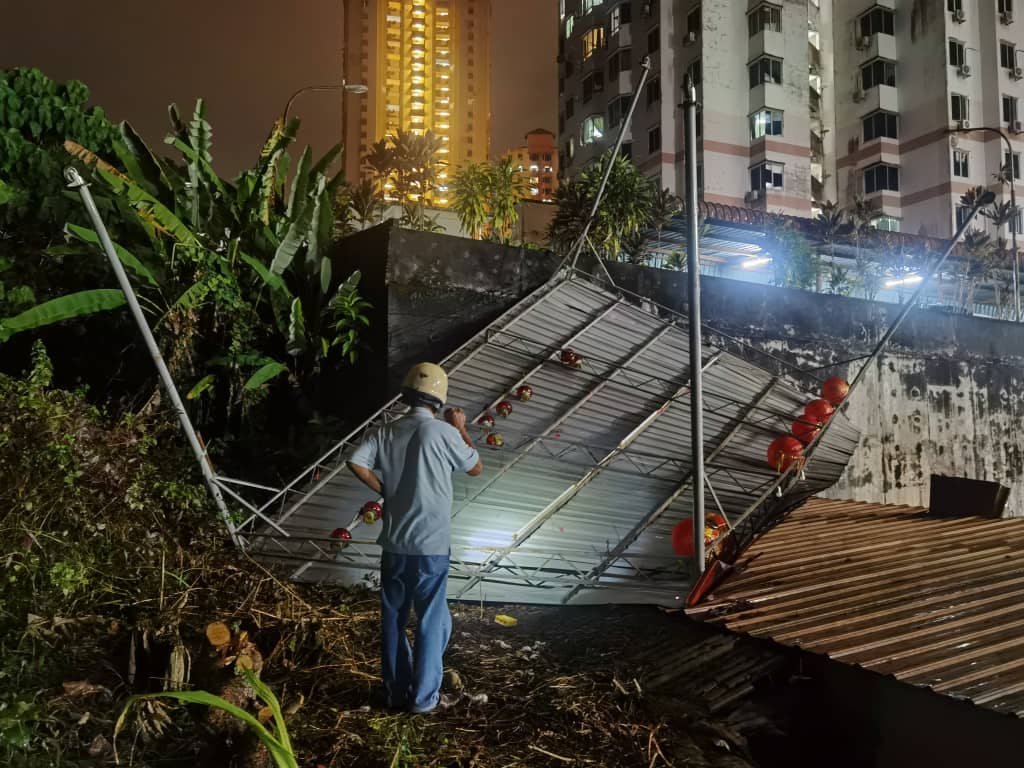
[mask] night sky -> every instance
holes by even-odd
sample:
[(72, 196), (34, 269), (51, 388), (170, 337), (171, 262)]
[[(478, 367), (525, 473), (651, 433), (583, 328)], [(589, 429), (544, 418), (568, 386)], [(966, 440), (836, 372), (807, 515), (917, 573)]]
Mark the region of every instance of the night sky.
[[(160, 146), (167, 130), (166, 106), (175, 101), (184, 115), (190, 115), (196, 96), (204, 97), (214, 132), (213, 153), (217, 169), (228, 176), (255, 162), (258, 151), (289, 95), (303, 85), (337, 82), (342, 42), (340, 4), (332, 0), (305, 0), (292, 4), (259, 0), (187, 0), (142, 3), (137, 0), (106, 0), (96, 3), (44, 0), (0, 0), (0, 67), (37, 66), (55, 80), (80, 79), (91, 88), (94, 103), (103, 106), (114, 120), (128, 119), (153, 146)], [(493, 0), (493, 154), (498, 155), (536, 126), (555, 130), (556, 111), (557, 0)], [(305, 120), (298, 142), (311, 144), (322, 153), (340, 137), (340, 106), (334, 93), (308, 93), (299, 97), (292, 110)]]

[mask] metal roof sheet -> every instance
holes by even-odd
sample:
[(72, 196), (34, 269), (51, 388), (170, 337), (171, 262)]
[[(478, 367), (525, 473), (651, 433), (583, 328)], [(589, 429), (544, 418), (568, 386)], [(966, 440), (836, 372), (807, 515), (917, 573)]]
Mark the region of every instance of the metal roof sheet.
[[(505, 447), (488, 448), (484, 429), (471, 426), (486, 467), (480, 478), (455, 477), (450, 595), (457, 598), (529, 602), (638, 602), (672, 604), (686, 596), (693, 564), (674, 555), (670, 545), (672, 526), (691, 514), (688, 338), (685, 317), (647, 312), (623, 294), (577, 275), (541, 289), (475, 337), (443, 363), (450, 373), (449, 401), (464, 408), (471, 424), (503, 398), (513, 401), (513, 413), (506, 419), (496, 416)], [(803, 477), (784, 478), (785, 492), (774, 493), (781, 480), (765, 460), (766, 448), (773, 438), (786, 432), (807, 401), (816, 397), (710, 343), (704, 348), (706, 449), (709, 487), (707, 512), (716, 511), (716, 499), (730, 522), (775, 519), (781, 512), (836, 481), (857, 444), (858, 433), (842, 415), (827, 431)], [(361, 437), (362, 428), (347, 437), (302, 476), (259, 506), (245, 528), (251, 544), (265, 557), (279, 557), (295, 565), (295, 578), (349, 582), (373, 578), (380, 552), (374, 541), (380, 528), (358, 523), (358, 510), (373, 496), (344, 469), (344, 461)], [(364, 426), (368, 429), (399, 416), (406, 410), (393, 400)], [(327, 535), (338, 526), (350, 527), (354, 541), (336, 553)], [(570, 347), (586, 360), (579, 371), (559, 363), (560, 351)], [(519, 402), (508, 394), (527, 381), (535, 393), (529, 402)], [(257, 511), (272, 522), (263, 525)]]
[(823, 655), (1000, 712), (1024, 716), (1024, 520), (931, 517), (924, 508), (812, 499), (749, 547), (737, 561), (732, 572), (705, 602), (688, 611), (692, 617), (724, 625), (730, 629)]

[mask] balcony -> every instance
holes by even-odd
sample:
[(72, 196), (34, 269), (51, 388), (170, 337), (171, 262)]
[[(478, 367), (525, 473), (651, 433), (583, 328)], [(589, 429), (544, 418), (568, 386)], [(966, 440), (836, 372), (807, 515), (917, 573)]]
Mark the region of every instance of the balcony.
[(882, 34), (875, 34), (857, 41), (857, 47), (861, 61), (865, 62), (875, 58), (881, 58), (893, 61), (897, 61), (897, 49), (895, 37), (890, 35)]
[(765, 83), (750, 89), (749, 106), (750, 112), (769, 107), (777, 107), (781, 104), (785, 104), (785, 93), (782, 85), (773, 83)]
[(893, 112), (899, 112), (898, 92), (897, 87), (881, 85), (863, 92), (855, 91), (853, 97), (853, 101), (859, 104), (860, 114), (866, 114), (878, 110), (883, 110)]
[(608, 45), (611, 50), (621, 47), (628, 47), (632, 45), (631, 27), (631, 23), (623, 23), (616, 32), (612, 33), (608, 40)]
[(769, 30), (763, 30), (749, 40), (749, 59), (753, 59), (764, 55), (768, 55), (779, 58), (785, 58), (786, 52), (784, 37), (782, 33)]

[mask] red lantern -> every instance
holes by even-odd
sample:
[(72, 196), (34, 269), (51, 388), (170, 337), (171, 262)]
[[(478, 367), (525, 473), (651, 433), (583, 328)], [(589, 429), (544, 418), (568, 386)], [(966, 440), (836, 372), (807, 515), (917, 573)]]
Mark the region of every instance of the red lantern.
[(489, 446), (495, 447), (497, 448), (503, 446), (504, 442), (502, 435), (499, 433), (491, 433), (487, 435), (486, 442)]
[(845, 399), (849, 392), (850, 386), (847, 381), (839, 377), (833, 377), (824, 382), (822, 390), (822, 397), (834, 406), (837, 406)]
[(818, 436), (820, 429), (817, 423), (805, 418), (799, 418), (792, 423), (791, 431), (794, 437), (806, 445)]
[(673, 552), (678, 556), (686, 557), (694, 554), (693, 522), (692, 518), (687, 517), (675, 525), (672, 532), (672, 540), (671, 540)]
[(572, 350), (567, 348), (562, 351), (560, 357), (561, 361), (564, 365), (578, 369), (582, 368), (584, 360), (583, 358)]
[(791, 465), (802, 460), (803, 445), (793, 436), (783, 436), (775, 439), (770, 445), (767, 452), (767, 459), (769, 466), (779, 473), (785, 472)]
[(804, 415), (808, 420), (821, 425), (825, 424), (832, 416), (835, 409), (827, 400), (822, 399), (818, 399), (809, 403), (805, 408)]
[(516, 391), (516, 395), (519, 400), (525, 402), (530, 400), (533, 395), (533, 389), (528, 385), (525, 384), (518, 387)]
[(725, 518), (721, 514), (715, 513), (706, 514), (705, 525), (717, 529), (723, 529), (728, 527), (728, 524)]
[(346, 546), (348, 541), (352, 540), (352, 536), (349, 530), (345, 528), (337, 528), (329, 535), (332, 540), (332, 549), (339, 550)]
[(495, 409), (498, 414), (506, 419), (511, 414), (513, 409), (511, 403), (507, 401), (501, 401), (496, 405)]
[(383, 510), (381, 505), (377, 502), (368, 502), (362, 506), (361, 516), (364, 523), (369, 525), (374, 523), (382, 517)]
[(486, 429), (492, 429), (495, 425), (495, 419), (489, 412), (485, 412), (477, 421), (478, 425)]

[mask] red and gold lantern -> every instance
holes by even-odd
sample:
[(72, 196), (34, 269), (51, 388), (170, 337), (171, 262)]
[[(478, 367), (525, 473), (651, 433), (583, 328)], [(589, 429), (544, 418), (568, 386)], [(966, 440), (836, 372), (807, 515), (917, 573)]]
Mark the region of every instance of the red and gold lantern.
[(838, 406), (848, 395), (850, 387), (849, 383), (844, 379), (840, 377), (832, 377), (825, 381), (822, 388), (822, 397), (827, 401), (834, 406)]
[(521, 401), (525, 402), (530, 400), (533, 395), (533, 389), (528, 385), (520, 385), (516, 390), (516, 397)]
[(485, 429), (492, 429), (495, 425), (495, 418), (488, 412), (486, 412), (477, 419), (477, 424)]
[(499, 433), (491, 433), (487, 435), (486, 441), (487, 445), (492, 447), (499, 448), (503, 446), (504, 442), (502, 435)]
[(501, 401), (494, 407), (497, 413), (504, 418), (508, 418), (511, 414), (513, 409), (512, 404), (508, 401)]
[(332, 549), (339, 550), (345, 547), (352, 538), (351, 532), (346, 528), (340, 527), (331, 532), (330, 537), (332, 540)]
[(381, 519), (383, 512), (382, 507), (380, 503), (371, 501), (364, 504), (360, 513), (362, 519), (365, 524), (372, 524)]
[(817, 399), (807, 404), (804, 411), (805, 419), (823, 426), (831, 417), (835, 410), (831, 403), (824, 399)]
[(802, 462), (803, 444), (793, 436), (783, 436), (775, 439), (770, 445), (767, 452), (767, 462), (777, 472), (782, 473), (795, 463)]
[(584, 360), (581, 356), (571, 349), (567, 348), (562, 351), (560, 358), (562, 363), (567, 366), (578, 369), (583, 367)]
[(792, 435), (804, 444), (808, 444), (817, 437), (820, 432), (820, 426), (815, 422), (803, 417), (793, 421), (791, 429)]

